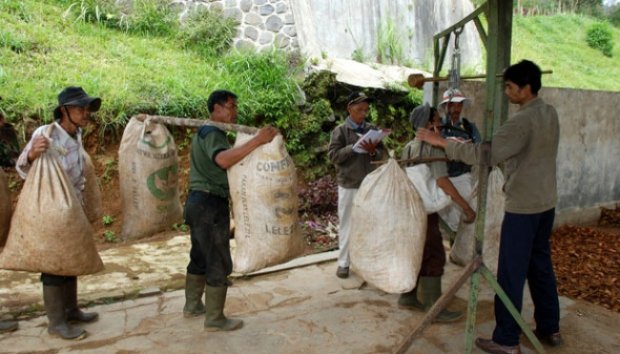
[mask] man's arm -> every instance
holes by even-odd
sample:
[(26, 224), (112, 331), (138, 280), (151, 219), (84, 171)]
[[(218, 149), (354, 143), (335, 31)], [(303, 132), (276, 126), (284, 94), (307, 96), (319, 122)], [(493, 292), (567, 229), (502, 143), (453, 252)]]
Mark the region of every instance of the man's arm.
[(222, 151), (216, 155), (215, 162), (221, 169), (228, 169), (240, 161), (258, 147), (264, 144), (271, 142), (278, 133), (278, 129), (268, 126), (259, 130), (255, 136), (242, 145)]
[(353, 154), (353, 144), (346, 144), (346, 140), (343, 134), (344, 127), (339, 126), (332, 132), (328, 149), (328, 157), (333, 164), (338, 165), (343, 163), (350, 158)]
[(476, 216), (475, 212), (460, 194), (446, 175), (437, 179), (437, 184), (445, 193), (449, 195), (454, 202), (463, 209), (465, 216), (464, 223), (471, 223), (475, 220)]

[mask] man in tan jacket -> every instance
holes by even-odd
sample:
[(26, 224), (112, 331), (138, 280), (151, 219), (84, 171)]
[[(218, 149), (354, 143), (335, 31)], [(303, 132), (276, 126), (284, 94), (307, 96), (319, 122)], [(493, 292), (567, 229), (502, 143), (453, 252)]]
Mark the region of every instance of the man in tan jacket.
[[(482, 157), (480, 145), (466, 144), (447, 140), (432, 131), (421, 129), (417, 136), (422, 140), (445, 149), (447, 156), (451, 159), (458, 160), (471, 164), (482, 162), (488, 166), (504, 162), (506, 181), (504, 188), (506, 197), (505, 212), (502, 226), (497, 277), (499, 283), (517, 309), (521, 312), (524, 286), (527, 279), (535, 308), (534, 315), (536, 326), (535, 333), (542, 342), (552, 346), (560, 345), (562, 340), (559, 330), (559, 303), (555, 275), (551, 261), (549, 239), (552, 229), (557, 201), (556, 180), (556, 162), (559, 138), (559, 121), (556, 109), (537, 96), (541, 85), (541, 70), (532, 61), (524, 60), (504, 70), (503, 78), (505, 83), (505, 93), (511, 103), (519, 105), (519, 110), (499, 128), (493, 136), (491, 146), (490, 161), (480, 161)], [(519, 343), (520, 328), (497, 296), (495, 302), (496, 327), (492, 339), (477, 338), (476, 345), (487, 353), (516, 354), (521, 353)]]

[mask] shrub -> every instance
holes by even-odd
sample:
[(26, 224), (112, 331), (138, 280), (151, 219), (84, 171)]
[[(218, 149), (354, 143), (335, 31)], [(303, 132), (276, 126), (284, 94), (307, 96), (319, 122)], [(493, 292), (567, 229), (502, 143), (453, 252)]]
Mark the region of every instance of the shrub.
[(612, 56), (613, 43), (613, 39), (611, 30), (609, 24), (606, 22), (599, 22), (592, 25), (587, 31), (586, 37), (586, 41), (589, 46), (593, 48), (601, 51), (605, 56), (610, 57)]
[(328, 214), (337, 211), (338, 199), (338, 188), (336, 183), (331, 176), (327, 175), (310, 183), (299, 191), (299, 197), (301, 204), (300, 211), (317, 215)]
[(209, 54), (220, 55), (228, 50), (234, 38), (238, 23), (234, 18), (224, 17), (220, 10), (206, 11), (208, 10), (195, 11), (181, 26), (177, 37), (184, 47), (197, 49), (201, 51), (205, 51)]

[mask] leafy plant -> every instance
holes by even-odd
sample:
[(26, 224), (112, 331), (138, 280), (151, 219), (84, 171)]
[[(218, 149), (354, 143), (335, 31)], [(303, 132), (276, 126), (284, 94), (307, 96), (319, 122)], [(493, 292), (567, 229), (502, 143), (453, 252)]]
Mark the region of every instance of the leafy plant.
[(112, 180), (113, 176), (113, 174), (118, 172), (118, 168), (116, 159), (111, 159), (104, 163), (104, 170), (102, 175), (102, 179), (104, 183), (108, 183)]
[(364, 53), (362, 48), (357, 48), (352, 52), (351, 57), (351, 59), (358, 62), (363, 63), (366, 61), (366, 56)]
[(114, 243), (118, 242), (117, 236), (116, 235), (114, 231), (110, 230), (105, 230), (103, 233), (103, 234), (105, 241), (106, 242), (110, 243)]
[(403, 46), (393, 20), (389, 18), (386, 23), (379, 25), (378, 34), (377, 52), (378, 56), (378, 62), (396, 64), (403, 62), (404, 55)]
[(186, 233), (190, 231), (189, 227), (187, 224), (181, 223), (175, 223), (171, 226), (173, 230)]
[(612, 57), (613, 43), (613, 38), (611, 30), (609, 24), (606, 22), (598, 22), (589, 27), (586, 34), (586, 41), (589, 46), (602, 52), (606, 57)]
[(184, 47), (189, 48), (194, 48), (209, 54), (220, 55), (228, 50), (234, 38), (238, 23), (233, 17), (224, 17), (221, 10), (202, 10), (195, 12), (187, 18), (181, 27), (177, 36)]
[(319, 215), (327, 213), (332, 213), (337, 210), (338, 196), (338, 188), (336, 182), (329, 174), (310, 183), (299, 192), (299, 198), (302, 203), (300, 210), (302, 212), (307, 212)]
[(109, 226), (114, 223), (115, 220), (114, 219), (111, 215), (104, 215), (102, 218), (102, 222), (104, 226)]

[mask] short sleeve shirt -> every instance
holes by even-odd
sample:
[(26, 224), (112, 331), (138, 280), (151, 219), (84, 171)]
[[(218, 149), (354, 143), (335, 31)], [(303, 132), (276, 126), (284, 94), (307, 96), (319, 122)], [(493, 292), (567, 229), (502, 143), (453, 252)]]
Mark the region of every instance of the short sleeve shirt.
[(193, 138), (190, 160), (189, 189), (203, 191), (225, 198), (229, 198), (229, 188), (226, 170), (222, 168), (215, 163), (215, 158), (218, 153), (231, 147), (224, 131), (211, 126), (203, 126)]

